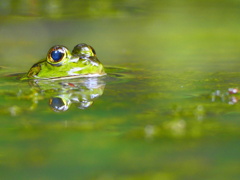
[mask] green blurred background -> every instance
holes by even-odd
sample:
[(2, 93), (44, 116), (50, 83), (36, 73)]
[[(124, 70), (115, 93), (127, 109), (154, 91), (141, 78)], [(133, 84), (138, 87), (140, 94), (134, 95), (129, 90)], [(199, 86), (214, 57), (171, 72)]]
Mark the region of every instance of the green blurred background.
[[(0, 179), (97, 179), (101, 180), (124, 179), (164, 179), (168, 180), (183, 179), (240, 179), (239, 139), (240, 135), (240, 103), (233, 103), (232, 98), (239, 99), (239, 95), (230, 96), (227, 92), (229, 88), (239, 87), (240, 27), (240, 2), (236, 0), (125, 0), (121, 1), (113, 0), (72, 1), (60, 0), (0, 0), (0, 66), (6, 67), (0, 74), (26, 72), (36, 62), (44, 57), (51, 46), (58, 44), (64, 45), (71, 49), (78, 43), (87, 43), (94, 47), (100, 60), (104, 65), (112, 67), (122, 67), (128, 69), (127, 73), (119, 80), (107, 82), (104, 93), (89, 109), (81, 110), (73, 106), (67, 112), (57, 113), (52, 111), (47, 107), (48, 96), (41, 97), (36, 108), (28, 109), (31, 100), (18, 97), (19, 91), (29, 93), (30, 89), (26, 82), (21, 82), (15, 79), (1, 76), (0, 84), (0, 108)], [(211, 95), (218, 90), (222, 92), (219, 96)]]

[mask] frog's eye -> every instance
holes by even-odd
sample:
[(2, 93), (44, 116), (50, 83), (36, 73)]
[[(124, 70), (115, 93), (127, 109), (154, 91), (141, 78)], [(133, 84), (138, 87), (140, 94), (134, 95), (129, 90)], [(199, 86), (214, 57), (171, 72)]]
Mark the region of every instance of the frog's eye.
[(55, 46), (51, 48), (50, 49), (47, 56), (47, 60), (50, 64), (55, 65), (61, 65), (63, 60), (66, 59), (66, 58), (68, 54), (68, 49), (66, 47), (62, 46)]
[(90, 56), (96, 56), (96, 53), (94, 49), (90, 46), (84, 43), (82, 43), (77, 45), (76, 45), (73, 50), (72, 53), (73, 54), (83, 56), (81, 55), (89, 57)]
[(89, 46), (92, 51), (93, 55), (96, 56), (96, 52), (94, 48), (91, 46)]
[(51, 53), (51, 57), (54, 62), (59, 62), (62, 58), (64, 55), (64, 53), (58, 50), (53, 51)]

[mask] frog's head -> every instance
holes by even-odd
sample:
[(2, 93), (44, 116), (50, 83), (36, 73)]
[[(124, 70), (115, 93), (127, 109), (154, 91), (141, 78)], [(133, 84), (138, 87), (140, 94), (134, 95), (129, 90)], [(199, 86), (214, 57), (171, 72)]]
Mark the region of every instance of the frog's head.
[(61, 78), (71, 78), (74, 76), (80, 77), (93, 76), (100, 76), (105, 74), (103, 66), (97, 58), (95, 51), (92, 47), (86, 44), (79, 44), (73, 48), (72, 54), (65, 46), (60, 45), (54, 46), (49, 49), (46, 59), (43, 60), (33, 65), (27, 74), (20, 79), (38, 79)]

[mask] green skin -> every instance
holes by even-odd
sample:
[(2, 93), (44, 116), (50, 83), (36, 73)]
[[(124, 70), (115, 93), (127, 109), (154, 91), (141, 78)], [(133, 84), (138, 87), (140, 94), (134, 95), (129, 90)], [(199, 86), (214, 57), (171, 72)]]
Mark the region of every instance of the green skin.
[[(106, 75), (104, 68), (100, 61), (97, 59), (96, 54), (93, 48), (86, 44), (78, 44), (73, 49), (72, 54), (65, 46), (53, 46), (49, 51), (47, 55), (46, 59), (40, 61), (32, 66), (28, 73), (23, 76), (20, 80), (33, 79), (64, 79), (78, 77), (93, 77)], [(51, 54), (55, 52), (60, 56), (55, 57)]]

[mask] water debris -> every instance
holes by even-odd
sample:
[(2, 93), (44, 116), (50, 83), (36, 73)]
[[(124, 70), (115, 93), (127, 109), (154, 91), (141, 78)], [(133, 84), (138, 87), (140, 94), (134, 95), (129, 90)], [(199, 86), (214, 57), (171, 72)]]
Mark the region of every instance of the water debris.
[(185, 135), (186, 131), (186, 124), (185, 120), (181, 119), (176, 120), (170, 121), (165, 123), (165, 129), (169, 129), (171, 134), (176, 137), (181, 137)]
[(219, 90), (214, 91), (211, 96), (211, 101), (214, 102), (218, 100), (220, 100), (222, 102), (226, 102), (226, 100), (228, 104), (232, 105), (237, 103), (239, 99), (239, 92), (238, 88), (228, 88), (228, 91), (223, 91), (223, 92)]
[(12, 117), (13, 116), (18, 116), (16, 115), (20, 114), (21, 110), (21, 108), (17, 106), (10, 106), (12, 107), (8, 107), (10, 108), (8, 109)]
[(156, 133), (156, 129), (154, 125), (146, 125), (144, 129), (146, 139), (147, 138), (153, 138)]

